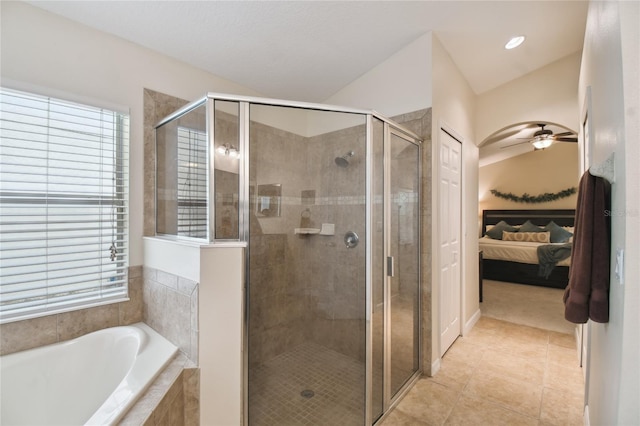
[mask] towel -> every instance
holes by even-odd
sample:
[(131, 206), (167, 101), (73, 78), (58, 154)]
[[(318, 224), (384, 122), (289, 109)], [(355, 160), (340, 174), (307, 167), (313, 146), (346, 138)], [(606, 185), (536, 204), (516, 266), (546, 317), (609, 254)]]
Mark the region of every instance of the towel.
[(539, 261), (539, 268), (538, 275), (547, 279), (555, 267), (558, 262), (567, 258), (571, 255), (572, 243), (565, 243), (567, 244), (555, 245), (541, 245), (537, 247), (537, 254)]
[(609, 320), (610, 251), (610, 188), (608, 182), (602, 178), (594, 176), (587, 171), (582, 177), (580, 181), (576, 211), (574, 240), (569, 273), (569, 283), (564, 293), (565, 317), (568, 321), (575, 323), (585, 323), (590, 319), (596, 322), (605, 323)]

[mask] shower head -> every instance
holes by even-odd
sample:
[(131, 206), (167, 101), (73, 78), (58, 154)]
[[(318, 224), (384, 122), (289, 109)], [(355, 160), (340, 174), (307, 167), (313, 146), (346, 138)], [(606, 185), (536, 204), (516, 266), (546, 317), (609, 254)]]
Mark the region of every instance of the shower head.
[(349, 166), (349, 158), (355, 155), (354, 151), (351, 151), (346, 154), (340, 157), (336, 157), (335, 160), (337, 166), (345, 168)]

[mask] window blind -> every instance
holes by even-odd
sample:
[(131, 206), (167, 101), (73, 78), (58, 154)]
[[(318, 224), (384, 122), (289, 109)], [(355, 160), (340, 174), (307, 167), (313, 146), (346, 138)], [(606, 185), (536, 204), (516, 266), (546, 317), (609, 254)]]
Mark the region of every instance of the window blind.
[(178, 127), (177, 132), (178, 169), (177, 177), (178, 181), (178, 235), (196, 238), (207, 238), (207, 164), (206, 160), (207, 148), (206, 133), (204, 132), (184, 127)]
[(0, 321), (4, 322), (123, 300), (127, 297), (127, 234), (129, 116), (123, 113), (7, 89), (0, 89)]

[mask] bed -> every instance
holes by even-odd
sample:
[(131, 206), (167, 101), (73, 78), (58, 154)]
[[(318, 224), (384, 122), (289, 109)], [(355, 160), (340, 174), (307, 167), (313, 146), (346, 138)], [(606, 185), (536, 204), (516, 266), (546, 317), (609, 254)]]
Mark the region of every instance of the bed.
[[(484, 210), (482, 221), (482, 236), (479, 242), (479, 249), (482, 253), (482, 278), (486, 279), (532, 285), (564, 289), (568, 282), (568, 276), (570, 257), (558, 262), (547, 278), (539, 275), (540, 266), (538, 260), (537, 247), (545, 243), (521, 241), (506, 241), (490, 238), (486, 233), (502, 221), (517, 228), (529, 221), (534, 226), (545, 227), (552, 221), (557, 225), (570, 232), (574, 226), (575, 210), (565, 209), (555, 209), (553, 210)], [(564, 242), (565, 247), (568, 242)]]

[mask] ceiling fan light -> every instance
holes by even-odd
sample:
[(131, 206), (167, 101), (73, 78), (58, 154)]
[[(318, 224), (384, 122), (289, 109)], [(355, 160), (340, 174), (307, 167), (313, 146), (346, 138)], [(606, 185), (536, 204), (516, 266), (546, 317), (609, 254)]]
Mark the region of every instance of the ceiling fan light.
[(516, 36), (511, 38), (505, 45), (504, 48), (508, 50), (514, 49), (515, 48), (519, 46), (524, 42), (525, 38), (525, 36), (519, 35), (521, 36)]
[(538, 138), (532, 142), (532, 145), (537, 149), (544, 149), (550, 147), (553, 142), (552, 138), (544, 137), (542, 138)]

